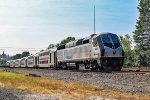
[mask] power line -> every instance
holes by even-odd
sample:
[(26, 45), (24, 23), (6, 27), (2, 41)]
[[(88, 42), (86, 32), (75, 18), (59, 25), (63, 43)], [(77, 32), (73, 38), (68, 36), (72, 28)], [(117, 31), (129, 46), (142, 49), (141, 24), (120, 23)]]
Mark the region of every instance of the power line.
[[(39, 50), (24, 50), (26, 49), (22, 50), (12, 50), (4, 49), (0, 49), (0, 51), (41, 51)], [(41, 50), (42, 50), (42, 49), (41, 48)]]
[(0, 49), (44, 49), (42, 48), (22, 48), (10, 47), (0, 47)]

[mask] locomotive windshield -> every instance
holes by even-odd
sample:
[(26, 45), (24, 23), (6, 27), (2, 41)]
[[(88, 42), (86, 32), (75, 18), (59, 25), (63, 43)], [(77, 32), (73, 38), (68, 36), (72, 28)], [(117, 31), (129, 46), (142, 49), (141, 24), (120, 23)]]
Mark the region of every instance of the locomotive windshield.
[(102, 35), (101, 36), (102, 41), (104, 45), (105, 46), (112, 47), (112, 43), (110, 38), (108, 34), (104, 34)]
[(111, 36), (112, 41), (114, 45), (114, 48), (116, 48), (120, 46), (120, 42), (118, 36), (113, 34)]
[(102, 34), (100, 35), (103, 45), (105, 46), (116, 49), (117, 48), (120, 46), (120, 42), (118, 36), (114, 34)]

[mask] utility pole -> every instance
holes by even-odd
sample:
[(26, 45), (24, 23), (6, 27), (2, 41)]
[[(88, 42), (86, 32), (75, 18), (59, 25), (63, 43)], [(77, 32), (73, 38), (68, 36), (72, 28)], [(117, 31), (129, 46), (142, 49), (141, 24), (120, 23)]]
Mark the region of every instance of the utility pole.
[(95, 13), (95, 0), (94, 0), (94, 35), (96, 32), (96, 24), (95, 26), (96, 22), (95, 21), (96, 20), (95, 16), (96, 18)]

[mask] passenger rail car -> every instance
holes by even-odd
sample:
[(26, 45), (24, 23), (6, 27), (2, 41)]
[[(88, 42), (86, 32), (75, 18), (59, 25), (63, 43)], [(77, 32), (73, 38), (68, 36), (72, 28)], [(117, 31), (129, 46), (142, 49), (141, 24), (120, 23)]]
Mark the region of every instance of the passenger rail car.
[(27, 58), (25, 57), (21, 59), (20, 62), (20, 66), (23, 67), (27, 67)]
[(28, 57), (27, 58), (27, 67), (36, 67), (36, 64), (35, 57), (36, 56), (32, 55)]
[(54, 67), (54, 58), (55, 60), (54, 55), (55, 51), (51, 51), (50, 49), (48, 50), (43, 51), (39, 53), (38, 52), (37, 61), (37, 66), (40, 67), (45, 67), (43, 68), (50, 67)]
[(16, 59), (18, 60), (15, 60), (15, 67), (20, 67), (21, 66), (20, 63), (20, 59)]
[(16, 61), (12, 60), (8, 63), (10, 63), (10, 66), (11, 68), (15, 67), (15, 62)]

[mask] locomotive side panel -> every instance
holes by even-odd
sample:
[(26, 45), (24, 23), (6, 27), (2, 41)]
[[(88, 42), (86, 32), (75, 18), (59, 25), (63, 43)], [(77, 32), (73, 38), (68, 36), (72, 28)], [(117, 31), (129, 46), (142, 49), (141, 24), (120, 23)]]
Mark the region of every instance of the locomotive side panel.
[(91, 59), (91, 48), (90, 44), (85, 44), (83, 45), (77, 46), (69, 48), (64, 49), (62, 50), (58, 50), (57, 53), (58, 62), (75, 62), (87, 60)]

